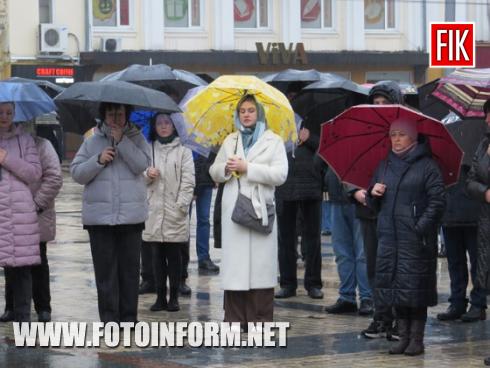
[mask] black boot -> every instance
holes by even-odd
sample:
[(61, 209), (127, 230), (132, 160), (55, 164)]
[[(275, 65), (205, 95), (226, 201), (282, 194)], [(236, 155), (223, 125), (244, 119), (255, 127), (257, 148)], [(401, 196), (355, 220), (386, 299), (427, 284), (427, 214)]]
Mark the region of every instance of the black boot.
[(10, 322), (14, 320), (14, 312), (11, 310), (5, 310), (5, 311), (0, 317), (0, 322)]
[(167, 305), (166, 292), (166, 288), (159, 288), (157, 291), (157, 297), (156, 301), (150, 308), (151, 311), (158, 311), (167, 310)]
[(458, 319), (463, 315), (465, 314), (466, 310), (466, 305), (457, 306), (453, 304), (450, 304), (445, 312), (437, 314), (437, 319), (443, 321), (457, 320)]
[(461, 316), (461, 320), (464, 322), (474, 322), (482, 320), (486, 320), (486, 312), (485, 308), (481, 308), (473, 305), (471, 305), (468, 311), (462, 315)]
[(423, 342), (426, 322), (425, 320), (412, 320), (410, 326), (410, 342), (408, 346), (405, 351), (405, 355), (414, 356), (419, 355), (424, 353), (424, 346)]
[(167, 308), (167, 311), (171, 312), (178, 311), (180, 310), (179, 301), (178, 303), (179, 288), (177, 287), (178, 288), (172, 287), (174, 288), (170, 288), (170, 296)]
[(397, 319), (398, 329), (398, 333), (400, 338), (397, 344), (390, 349), (389, 352), (391, 354), (401, 354), (405, 353), (410, 341), (410, 320), (404, 319)]

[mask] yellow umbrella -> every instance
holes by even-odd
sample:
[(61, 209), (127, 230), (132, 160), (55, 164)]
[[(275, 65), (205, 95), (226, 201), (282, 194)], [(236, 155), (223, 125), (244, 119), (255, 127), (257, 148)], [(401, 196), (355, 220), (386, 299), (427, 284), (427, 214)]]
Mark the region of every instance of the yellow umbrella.
[(187, 122), (187, 133), (197, 144), (207, 148), (215, 148), (222, 144), (227, 135), (236, 130), (234, 122), (234, 114), (238, 101), (246, 94), (254, 95), (257, 101), (263, 105), (268, 128), (280, 136), (286, 142), (296, 142), (297, 136), (294, 113), (288, 100), (282, 92), (272, 86), (253, 76), (226, 75), (218, 78), (191, 98), (182, 108), (184, 117)]

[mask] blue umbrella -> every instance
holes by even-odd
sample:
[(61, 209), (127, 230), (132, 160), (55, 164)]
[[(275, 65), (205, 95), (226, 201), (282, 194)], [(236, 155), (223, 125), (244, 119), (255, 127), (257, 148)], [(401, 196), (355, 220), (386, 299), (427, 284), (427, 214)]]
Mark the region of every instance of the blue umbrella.
[(152, 111), (144, 110), (134, 110), (131, 114), (129, 118), (130, 122), (131, 122), (140, 128), (141, 132), (145, 137), (149, 142), (150, 140), (150, 125), (149, 123), (151, 119), (156, 113)]
[(16, 122), (28, 121), (36, 117), (56, 110), (56, 107), (52, 99), (39, 87), (33, 83), (28, 83), (4, 82), (0, 82), (0, 103), (5, 102), (11, 102), (15, 103), (15, 115), (13, 121)]

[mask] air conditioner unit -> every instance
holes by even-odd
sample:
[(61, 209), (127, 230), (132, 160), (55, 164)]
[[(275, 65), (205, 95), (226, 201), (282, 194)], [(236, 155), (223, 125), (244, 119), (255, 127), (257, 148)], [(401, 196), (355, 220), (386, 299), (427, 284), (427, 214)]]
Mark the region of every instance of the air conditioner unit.
[(65, 53), (67, 49), (68, 37), (68, 29), (66, 26), (62, 26), (53, 24), (39, 24), (39, 51), (42, 53)]
[(101, 38), (101, 48), (100, 46), (101, 51), (108, 52), (114, 52), (121, 51), (122, 47), (121, 48), (122, 43), (122, 39), (120, 38), (108, 38), (105, 37)]

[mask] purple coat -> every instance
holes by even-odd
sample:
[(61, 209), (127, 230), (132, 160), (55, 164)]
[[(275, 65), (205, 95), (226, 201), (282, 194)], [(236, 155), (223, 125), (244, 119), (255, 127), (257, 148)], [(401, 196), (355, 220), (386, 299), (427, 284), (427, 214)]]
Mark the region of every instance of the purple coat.
[(55, 239), (56, 231), (56, 216), (54, 204), (56, 197), (61, 189), (63, 180), (62, 175), (61, 168), (58, 156), (50, 141), (44, 138), (37, 137), (34, 138), (39, 155), (42, 168), (42, 175), (41, 179), (30, 186), (38, 212), (38, 216), (40, 231), (40, 242), (47, 242)]
[(40, 180), (42, 171), (39, 157), (33, 138), (18, 127), (15, 127), (7, 133), (0, 134), (0, 148), (7, 150), (7, 155), (1, 166), (0, 195), (0, 267), (18, 267), (40, 264), (40, 253), (39, 248), (40, 236), (35, 204), (28, 184)]

